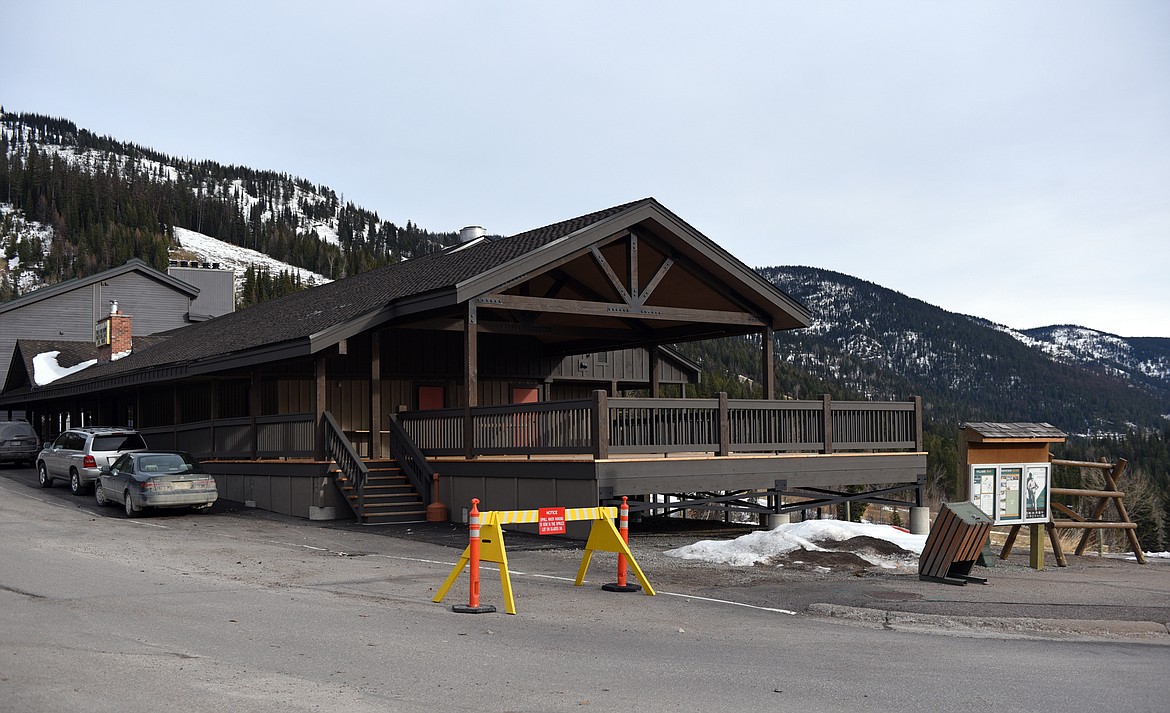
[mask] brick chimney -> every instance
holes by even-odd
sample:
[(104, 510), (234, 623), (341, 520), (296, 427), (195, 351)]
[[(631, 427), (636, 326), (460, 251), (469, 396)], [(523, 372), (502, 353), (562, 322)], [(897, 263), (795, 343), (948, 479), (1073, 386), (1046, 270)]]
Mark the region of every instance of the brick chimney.
[(103, 363), (111, 361), (115, 355), (124, 355), (132, 350), (132, 320), (130, 315), (118, 312), (117, 301), (111, 303), (110, 314), (98, 322), (95, 328), (95, 344), (97, 348), (98, 363)]

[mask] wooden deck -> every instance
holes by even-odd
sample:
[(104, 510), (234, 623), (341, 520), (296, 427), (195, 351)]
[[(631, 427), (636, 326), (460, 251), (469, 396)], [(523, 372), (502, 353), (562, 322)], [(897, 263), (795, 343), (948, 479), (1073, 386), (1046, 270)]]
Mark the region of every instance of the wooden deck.
[[(416, 458), (441, 475), (435, 495), (415, 476), (415, 486), (425, 503), (434, 498), (446, 504), (453, 520), (461, 517), (462, 504), (476, 497), (489, 509), (527, 509), (552, 506), (592, 506), (629, 496), (637, 508), (665, 498), (711, 505), (768, 501), (767, 512), (783, 513), (810, 499), (824, 506), (851, 499), (921, 505), (926, 477), (926, 455), (922, 449), (920, 401), (895, 402), (757, 401), (718, 399), (610, 399), (598, 391), (592, 399), (404, 413), (392, 417), (392, 438), (417, 445)], [(216, 461), (214, 472), (230, 477), (230, 498), (273, 504), (265, 508), (295, 514), (338, 503), (338, 499), (321, 495), (328, 461), (304, 458), (316, 449), (315, 439), (331, 429), (313, 427), (311, 414), (222, 420), (149, 429), (151, 443), (190, 450), (199, 458)], [(354, 461), (366, 456), (359, 444), (350, 444)], [(907, 492), (913, 500), (890, 500)]]

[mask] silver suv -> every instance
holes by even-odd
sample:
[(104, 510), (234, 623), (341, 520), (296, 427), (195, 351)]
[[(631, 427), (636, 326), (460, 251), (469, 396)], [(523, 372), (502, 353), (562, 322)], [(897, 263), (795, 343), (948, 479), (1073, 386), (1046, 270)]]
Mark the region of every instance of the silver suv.
[(136, 431), (129, 429), (107, 428), (77, 428), (65, 431), (51, 443), (47, 443), (37, 457), (38, 482), (43, 488), (51, 487), (55, 478), (68, 479), (73, 495), (85, 494), (99, 476), (101, 467), (109, 465), (123, 453), (145, 450), (147, 446), (141, 435)]

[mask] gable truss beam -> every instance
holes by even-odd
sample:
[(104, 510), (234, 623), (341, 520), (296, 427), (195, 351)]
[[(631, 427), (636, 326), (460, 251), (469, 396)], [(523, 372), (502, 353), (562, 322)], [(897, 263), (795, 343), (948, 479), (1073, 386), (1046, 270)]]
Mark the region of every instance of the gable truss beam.
[[(494, 334), (541, 337), (552, 339), (579, 339), (582, 332), (581, 328), (564, 326), (550, 326), (512, 322), (485, 320), (480, 320), (477, 324), (479, 334)], [(591, 328), (587, 331), (593, 340), (604, 340), (616, 343), (633, 340), (646, 340), (651, 334), (646, 330), (630, 330), (614, 328)], [(460, 332), (464, 331), (464, 321), (457, 318), (442, 317), (395, 326), (405, 329), (413, 329), (435, 331)]]
[(764, 327), (766, 323), (752, 313), (672, 307), (649, 307), (615, 303), (541, 298), (502, 294), (491, 294), (479, 298), (474, 302), (486, 308), (533, 311), (607, 317), (635, 317), (641, 320), (651, 320), (708, 323)]
[[(751, 301), (716, 278), (707, 270), (694, 261), (663, 244), (657, 239), (641, 230), (631, 228), (630, 233), (653, 246), (664, 254), (668, 255), (668, 264), (677, 264), (688, 271), (707, 285), (738, 305), (740, 309), (750, 312), (756, 309)], [(661, 278), (656, 275), (651, 284), (655, 287)], [(643, 303), (649, 296), (649, 289), (643, 296)]]
[(638, 257), (639, 237), (631, 230), (627, 235), (628, 243), (628, 288), (596, 245), (589, 248), (592, 256), (620, 297), (627, 305), (637, 308), (643, 307), (650, 296), (674, 263), (673, 257), (667, 256), (644, 290), (640, 286), (640, 281)]

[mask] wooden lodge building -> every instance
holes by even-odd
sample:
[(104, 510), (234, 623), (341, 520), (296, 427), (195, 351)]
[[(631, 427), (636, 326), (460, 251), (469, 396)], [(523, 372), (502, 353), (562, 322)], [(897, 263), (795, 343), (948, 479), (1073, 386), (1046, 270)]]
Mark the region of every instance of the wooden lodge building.
[[(778, 514), (853, 498), (886, 503), (898, 491), (911, 491), (920, 506), (926, 471), (918, 400), (891, 403), (775, 400), (773, 331), (806, 327), (811, 319), (806, 309), (653, 199), (644, 199), (504, 238), (476, 238), (457, 246), (136, 341), (121, 359), (110, 345), (17, 340), (0, 408), (22, 408), (47, 439), (61, 423), (136, 426), (154, 447), (186, 449), (207, 462), (225, 498), (303, 517), (354, 516), (369, 523), (420, 520), (427, 503), (442, 501), (456, 520), (474, 496), (488, 509), (595, 505), (628, 495), (635, 508), (715, 507)], [(683, 385), (697, 381), (699, 369), (665, 345), (700, 339), (760, 334), (764, 400), (686, 399)], [(52, 347), (62, 367), (98, 356), (98, 364), (38, 386), (35, 357)], [(136, 316), (119, 313), (102, 318), (98, 332), (116, 336)], [(837, 486), (868, 485), (863, 493), (844, 494)], [(629, 389), (649, 394), (639, 399), (620, 396)]]

